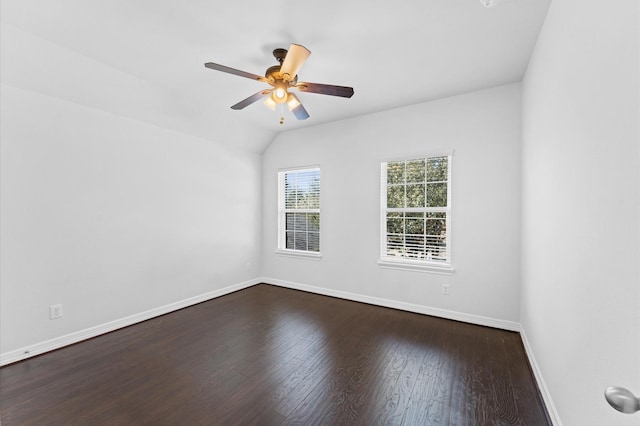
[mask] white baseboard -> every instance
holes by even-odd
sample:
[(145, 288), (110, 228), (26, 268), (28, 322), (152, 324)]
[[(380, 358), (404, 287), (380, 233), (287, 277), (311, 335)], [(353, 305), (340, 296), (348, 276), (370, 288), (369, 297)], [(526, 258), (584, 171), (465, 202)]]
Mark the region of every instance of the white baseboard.
[(262, 277), (262, 282), (283, 287), (329, 296), (360, 302), (412, 312), (474, 324), (512, 331), (520, 331), (520, 323), (509, 321), (448, 310), (387, 299), (313, 286), (267, 277)]
[(0, 354), (0, 366), (6, 365), (48, 352), (57, 349), (125, 327), (162, 315), (196, 304), (218, 297), (255, 285), (261, 282), (260, 278), (247, 281), (233, 285), (156, 308), (86, 329), (75, 332), (9, 352)]
[(541, 394), (542, 396), (552, 423), (557, 426), (562, 426), (559, 415), (551, 397), (551, 395), (544, 380), (542, 373), (536, 360), (525, 332), (524, 327), (521, 327), (520, 333), (529, 362), (531, 366)]

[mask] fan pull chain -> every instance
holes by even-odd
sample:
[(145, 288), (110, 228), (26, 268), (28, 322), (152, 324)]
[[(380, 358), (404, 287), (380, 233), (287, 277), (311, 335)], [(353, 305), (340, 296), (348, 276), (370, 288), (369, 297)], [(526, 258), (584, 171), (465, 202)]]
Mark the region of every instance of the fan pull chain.
[(279, 123), (279, 124), (283, 125), (284, 121), (284, 116), (281, 116)]

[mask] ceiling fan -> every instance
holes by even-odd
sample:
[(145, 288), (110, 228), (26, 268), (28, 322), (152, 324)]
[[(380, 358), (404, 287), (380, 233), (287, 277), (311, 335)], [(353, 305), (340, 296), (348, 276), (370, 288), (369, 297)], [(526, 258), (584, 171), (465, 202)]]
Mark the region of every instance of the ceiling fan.
[[(288, 90), (296, 89), (302, 92), (314, 93), (349, 98), (355, 93), (352, 87), (340, 86), (306, 82), (298, 82), (298, 72), (310, 55), (310, 51), (303, 46), (296, 44), (291, 44), (289, 50), (279, 48), (274, 50), (273, 54), (279, 64), (269, 67), (266, 71), (264, 77), (259, 75), (243, 71), (222, 65), (210, 62), (203, 64), (208, 68), (267, 83), (273, 88), (260, 91), (230, 107), (235, 110), (240, 110), (266, 97), (264, 103), (274, 111), (278, 105), (287, 104), (288, 108), (299, 121), (309, 118), (309, 114), (303, 106), (297, 96)], [(280, 117), (280, 124), (283, 124), (284, 117)]]

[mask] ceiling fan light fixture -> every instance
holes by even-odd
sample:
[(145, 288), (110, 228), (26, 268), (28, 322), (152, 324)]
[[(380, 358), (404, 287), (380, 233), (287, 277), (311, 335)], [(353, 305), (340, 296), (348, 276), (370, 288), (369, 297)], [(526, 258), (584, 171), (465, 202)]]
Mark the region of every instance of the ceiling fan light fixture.
[(297, 98), (291, 94), (289, 94), (288, 97), (287, 104), (290, 111), (296, 108), (301, 105), (301, 104)]
[(277, 99), (282, 100), (284, 99), (286, 94), (286, 90), (281, 88), (279, 88), (275, 90), (274, 94)]
[(276, 83), (274, 86), (274, 90), (272, 91), (272, 95), (271, 97), (275, 103), (284, 103), (287, 101), (288, 97), (288, 93), (284, 84), (280, 83)]
[(272, 110), (275, 111), (277, 105), (275, 101), (273, 100), (271, 96), (270, 96), (265, 99), (264, 104)]

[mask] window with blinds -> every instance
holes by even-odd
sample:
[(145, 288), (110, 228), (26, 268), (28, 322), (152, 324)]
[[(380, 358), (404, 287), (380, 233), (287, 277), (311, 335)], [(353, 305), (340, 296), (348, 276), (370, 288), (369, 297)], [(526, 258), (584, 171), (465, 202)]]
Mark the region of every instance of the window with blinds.
[(440, 156), (398, 161), (383, 162), (381, 166), (381, 260), (387, 261), (450, 267), (451, 261), (450, 230), (451, 226), (450, 204), (451, 196), (450, 178), (451, 174), (451, 156)]
[(320, 253), (320, 168), (315, 168), (282, 171), (278, 172), (279, 188), (279, 243), (278, 248), (281, 250), (316, 253)]

